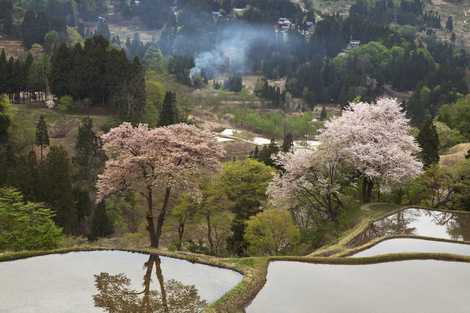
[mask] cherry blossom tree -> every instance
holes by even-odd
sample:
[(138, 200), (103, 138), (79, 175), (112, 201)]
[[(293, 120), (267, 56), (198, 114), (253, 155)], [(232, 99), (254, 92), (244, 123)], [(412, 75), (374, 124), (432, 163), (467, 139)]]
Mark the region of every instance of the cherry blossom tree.
[(270, 203), (275, 207), (287, 209), (291, 211), (297, 225), (303, 229), (307, 230), (319, 226), (325, 220), (336, 222), (339, 216), (340, 210), (344, 207), (342, 197), (342, 186), (339, 180), (341, 161), (340, 155), (336, 148), (326, 143), (319, 146), (318, 150), (299, 150), (293, 153), (281, 153), (277, 155), (275, 162), (284, 170), (275, 177), (270, 184), (267, 191)]
[(376, 103), (367, 103), (363, 102), (353, 103), (338, 117), (327, 122), (318, 139), (323, 143), (327, 143), (337, 149), (339, 154), (359, 172), (363, 178), (363, 201), (369, 203), (374, 184), (386, 184), (401, 183), (419, 175), (422, 171), (422, 164), (416, 156), (421, 151), (410, 131), (409, 122), (396, 99), (388, 98), (379, 98)]
[(327, 220), (336, 222), (342, 209), (349, 200), (344, 190), (354, 182), (350, 178), (358, 175), (344, 175), (357, 172), (365, 185), (363, 199), (369, 202), (374, 184), (392, 184), (401, 183), (422, 173), (422, 165), (415, 156), (419, 153), (419, 148), (410, 132), (410, 126), (397, 101), (393, 99), (382, 98), (375, 103), (353, 103), (338, 117), (326, 123), (318, 138), (321, 143), (317, 150), (300, 150), (294, 153), (279, 153), (275, 161), (285, 170), (272, 180), (267, 191), (271, 204), (276, 207), (289, 209), (293, 214), (297, 224), (301, 227), (307, 229), (317, 226), (321, 222)]
[[(143, 123), (135, 127), (128, 123), (124, 123), (102, 136), (104, 150), (108, 158), (103, 174), (99, 175), (97, 185), (99, 201), (114, 193), (127, 190), (133, 191), (141, 195), (147, 203), (147, 227), (150, 238), (151, 246), (158, 248), (164, 222), (169, 209), (170, 197), (179, 191), (197, 188), (195, 182), (198, 175), (203, 171), (212, 171), (218, 169), (220, 160), (223, 156), (224, 152), (222, 147), (211, 134), (186, 124), (178, 124), (152, 129)], [(155, 209), (155, 200), (161, 192), (162, 203), (159, 210)], [(159, 215), (155, 217), (156, 210)]]

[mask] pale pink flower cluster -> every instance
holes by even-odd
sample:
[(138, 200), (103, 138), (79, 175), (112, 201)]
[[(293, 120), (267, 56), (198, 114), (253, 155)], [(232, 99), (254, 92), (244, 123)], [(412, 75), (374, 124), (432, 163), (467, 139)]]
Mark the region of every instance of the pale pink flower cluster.
[(300, 206), (314, 208), (317, 212), (332, 213), (335, 208), (336, 203), (332, 203), (332, 199), (341, 205), (338, 180), (340, 166), (351, 168), (375, 181), (387, 184), (400, 183), (406, 180), (418, 176), (422, 171), (422, 164), (416, 157), (420, 150), (414, 138), (410, 133), (411, 129), (409, 124), (396, 99), (382, 98), (375, 103), (353, 103), (344, 111), (342, 115), (326, 123), (318, 138), (321, 143), (317, 151), (309, 150), (301, 150), (294, 153), (282, 153), (277, 156), (277, 162), (286, 170), (272, 180), (267, 192), (273, 205), (291, 209)]
[(339, 117), (327, 122), (319, 137), (320, 142), (328, 144), (338, 150), (342, 157), (361, 173), (369, 178), (387, 183), (399, 183), (419, 175), (422, 171), (422, 164), (417, 158), (420, 149), (411, 133), (409, 122), (396, 99), (388, 98), (379, 98), (376, 103), (369, 104), (364, 102), (352, 103)]
[(99, 175), (97, 186), (98, 190), (98, 201), (115, 192), (130, 189), (146, 194), (150, 189), (166, 187), (179, 187), (184, 186), (191, 187), (195, 177), (203, 170), (216, 170), (220, 164), (219, 160), (223, 157), (224, 153), (223, 147), (219, 144), (214, 136), (193, 126), (185, 124), (178, 124), (152, 129), (145, 124), (141, 124), (135, 127), (128, 123), (124, 123), (102, 136), (104, 150), (108, 158), (103, 174)]

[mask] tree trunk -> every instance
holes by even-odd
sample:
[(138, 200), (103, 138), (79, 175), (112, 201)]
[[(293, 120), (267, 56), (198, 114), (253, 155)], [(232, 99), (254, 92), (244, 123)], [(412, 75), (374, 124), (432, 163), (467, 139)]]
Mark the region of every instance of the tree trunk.
[(362, 192), (362, 201), (364, 204), (369, 203), (371, 202), (372, 196), (373, 186), (374, 186), (373, 182), (370, 178), (366, 177), (363, 177)]
[(165, 191), (165, 194), (163, 204), (161, 210), (157, 219), (156, 232), (156, 245), (151, 247), (155, 247), (157, 248), (159, 247), (160, 239), (162, 232), (163, 225), (165, 220), (169, 202), (171, 191), (171, 187), (167, 187)]
[(153, 193), (151, 189), (149, 187), (147, 198), (148, 209), (146, 218), (147, 220), (147, 229), (149, 233), (151, 245), (151, 247), (156, 248), (158, 248), (159, 242), (155, 230), (155, 225), (153, 215)]
[(206, 215), (207, 227), (207, 234), (209, 246), (210, 253), (211, 255), (214, 254), (214, 244), (212, 238), (212, 228), (210, 214), (208, 214)]
[[(156, 255), (155, 265), (156, 263), (156, 272), (157, 278), (159, 282), (161, 294), (162, 301), (162, 305), (165, 313), (169, 313), (166, 290), (165, 288), (164, 279), (161, 267), (161, 262), (160, 258)], [(168, 187), (167, 190), (169, 189)]]
[(185, 222), (180, 222), (178, 226), (178, 239), (177, 250), (181, 250), (183, 239), (185, 228)]

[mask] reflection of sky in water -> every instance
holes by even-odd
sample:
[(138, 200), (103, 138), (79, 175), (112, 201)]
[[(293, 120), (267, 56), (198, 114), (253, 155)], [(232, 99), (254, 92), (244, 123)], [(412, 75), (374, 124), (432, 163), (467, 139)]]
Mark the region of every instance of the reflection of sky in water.
[(372, 256), (390, 253), (399, 253), (416, 252), (431, 253), (435, 252), (440, 253), (447, 253), (465, 255), (470, 255), (470, 244), (455, 243), (409, 238), (396, 238), (385, 240), (373, 246), (354, 255), (356, 257), (363, 257)]
[(348, 243), (348, 247), (355, 247), (360, 246), (372, 240), (383, 236), (404, 235), (411, 235), (463, 241), (470, 241), (470, 213), (465, 213), (445, 212), (439, 211), (413, 208), (409, 208), (398, 212), (375, 222)]
[[(149, 255), (114, 251), (96, 251), (94, 252), (76, 252), (59, 255), (49, 255), (8, 262), (0, 262), (0, 313), (80, 313), (103, 312), (99, 309), (95, 308), (92, 297), (96, 292), (94, 275), (106, 272), (112, 275), (123, 273), (131, 280), (131, 288), (138, 290), (143, 290), (143, 279), (145, 271), (144, 264), (148, 259)], [(219, 298), (241, 280), (241, 275), (232, 271), (170, 258), (161, 257), (162, 263), (162, 270), (165, 281), (175, 279), (186, 285), (195, 285), (202, 299), (212, 302)], [(151, 284), (151, 289), (158, 289), (158, 282), (154, 274)]]
[(465, 263), (423, 260), (406, 261), (374, 264), (368, 265), (339, 265), (311, 264), (295, 262), (274, 262), (270, 264), (266, 284), (246, 310), (247, 313), (404, 313), (470, 313), (470, 303), (467, 298), (470, 293), (470, 264)]
[[(408, 229), (413, 229), (412, 233), (416, 235), (422, 236), (442, 238), (459, 240), (463, 237), (459, 236), (453, 238), (448, 232), (448, 228), (449, 222), (454, 221), (453, 215), (449, 213), (437, 211), (431, 211), (420, 209), (408, 209), (403, 212), (405, 220), (410, 221), (406, 224)], [(396, 218), (396, 214), (390, 218)]]

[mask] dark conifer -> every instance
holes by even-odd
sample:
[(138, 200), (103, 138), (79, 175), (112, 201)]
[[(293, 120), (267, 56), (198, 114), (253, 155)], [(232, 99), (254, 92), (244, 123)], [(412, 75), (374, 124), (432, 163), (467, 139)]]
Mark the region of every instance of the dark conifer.
[(166, 93), (159, 117), (159, 121), (158, 125), (161, 126), (166, 126), (178, 123), (179, 121), (176, 99), (176, 93), (170, 91)]
[(421, 152), (421, 156), (424, 166), (427, 167), (431, 165), (439, 162), (439, 140), (436, 128), (433, 123), (432, 119), (428, 119), (423, 125), (419, 132), (417, 140), (420, 145), (422, 150)]
[(43, 158), (43, 151), (45, 147), (49, 146), (49, 139), (47, 123), (46, 122), (43, 115), (41, 115), (38, 121), (36, 128), (36, 142), (35, 140), (36, 145), (40, 147), (40, 159), (42, 162)]

